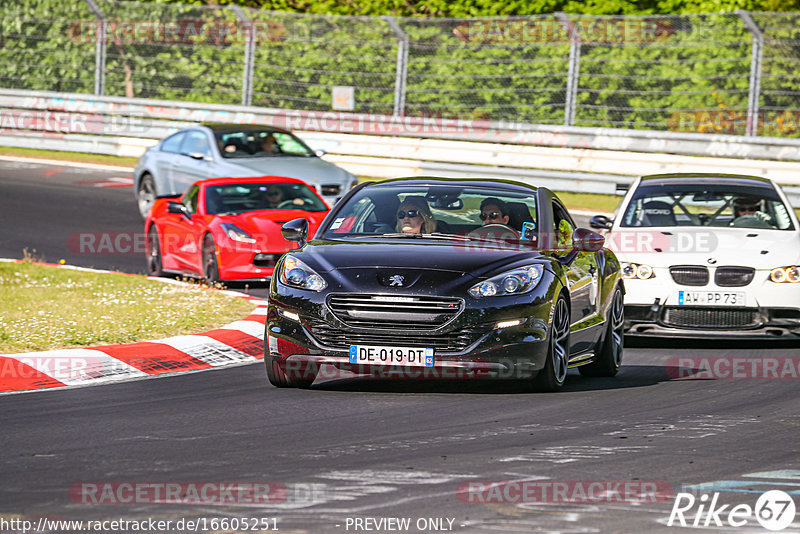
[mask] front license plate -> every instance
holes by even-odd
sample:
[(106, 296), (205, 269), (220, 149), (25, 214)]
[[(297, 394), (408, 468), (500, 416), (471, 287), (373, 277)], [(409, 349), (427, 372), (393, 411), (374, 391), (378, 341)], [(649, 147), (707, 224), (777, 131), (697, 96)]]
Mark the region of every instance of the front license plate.
[(688, 291), (680, 290), (678, 293), (678, 305), (699, 305), (722, 306), (745, 306), (745, 292), (739, 292), (698, 291)]
[(361, 364), (397, 365), (416, 366), (433, 367), (434, 363), (434, 350), (430, 348), (404, 347), (350, 345), (350, 363)]

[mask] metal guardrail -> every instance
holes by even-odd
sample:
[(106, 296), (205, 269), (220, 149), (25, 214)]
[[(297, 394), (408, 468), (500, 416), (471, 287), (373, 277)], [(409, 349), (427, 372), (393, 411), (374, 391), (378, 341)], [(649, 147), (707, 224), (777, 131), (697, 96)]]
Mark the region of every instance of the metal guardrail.
[(615, 194), (617, 183), (629, 183), (636, 175), (666, 172), (723, 172), (753, 174), (769, 177), (786, 186), (794, 205), (800, 206), (800, 139), (690, 134), (629, 130), (543, 126), (481, 121), (462, 121), (344, 113), (298, 111), (43, 92), (27, 92), (0, 89), (0, 145), (63, 150), (136, 157), (162, 137), (196, 122), (228, 122), (273, 125), (295, 130), (314, 147), (328, 151), (326, 158), (357, 174), (384, 177), (407, 175), (480, 176), (532, 181), (559, 190)]

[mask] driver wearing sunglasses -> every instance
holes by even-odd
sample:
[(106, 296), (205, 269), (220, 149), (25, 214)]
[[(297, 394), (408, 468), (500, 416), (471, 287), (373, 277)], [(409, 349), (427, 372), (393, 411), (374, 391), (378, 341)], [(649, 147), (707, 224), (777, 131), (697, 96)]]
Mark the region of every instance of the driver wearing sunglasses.
[(503, 201), (494, 197), (490, 197), (483, 200), (481, 203), (479, 216), (483, 225), (496, 224), (508, 225), (509, 219), (509, 212), (507, 204)]
[(435, 231), (436, 227), (436, 221), (433, 217), (425, 198), (420, 196), (410, 196), (405, 198), (396, 212), (397, 222), (396, 231), (406, 233), (431, 233)]

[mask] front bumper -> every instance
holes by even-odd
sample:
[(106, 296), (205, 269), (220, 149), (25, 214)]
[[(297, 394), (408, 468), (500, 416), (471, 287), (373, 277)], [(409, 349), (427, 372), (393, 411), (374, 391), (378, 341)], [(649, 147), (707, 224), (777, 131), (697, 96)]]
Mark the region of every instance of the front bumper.
[[(530, 378), (544, 367), (549, 345), (547, 336), (551, 302), (545, 298), (537, 298), (530, 302), (511, 303), (501, 308), (482, 306), (474, 300), (466, 305), (459, 315), (439, 328), (413, 328), (399, 329), (348, 326), (330, 311), (323, 296), (316, 295), (321, 302), (298, 306), (298, 302), (272, 295), (268, 309), (265, 341), (267, 353), (290, 373), (312, 366), (319, 371), (326, 365), (336, 370), (359, 374), (378, 374), (390, 377), (415, 379), (426, 378)], [(366, 345), (434, 348), (434, 367), (399, 366), (376, 364), (367, 365), (350, 363), (350, 345)], [(497, 323), (519, 318), (522, 324), (498, 328)]]
[[(650, 306), (634, 305), (625, 305), (625, 335), (632, 336), (672, 337), (728, 337), (739, 338), (788, 337), (800, 336), (800, 309), (792, 308), (759, 308), (693, 307), (662, 306), (654, 304)], [(677, 312), (684, 314), (675, 319)]]
[[(706, 286), (688, 286), (675, 283), (667, 269), (655, 269), (656, 277), (648, 280), (626, 279), (625, 312), (625, 327), (628, 336), (686, 337), (731, 337), (735, 338), (792, 337), (800, 335), (800, 284), (780, 284), (769, 281), (767, 271), (756, 271), (753, 280), (747, 286), (735, 287), (718, 286), (711, 280)], [(744, 293), (744, 304), (735, 306), (720, 306), (682, 303), (679, 297), (680, 292)]]

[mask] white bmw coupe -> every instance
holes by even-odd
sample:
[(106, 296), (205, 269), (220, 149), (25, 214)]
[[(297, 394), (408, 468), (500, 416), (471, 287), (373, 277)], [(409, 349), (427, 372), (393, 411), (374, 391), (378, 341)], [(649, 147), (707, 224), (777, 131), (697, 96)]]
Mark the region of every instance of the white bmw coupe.
[(791, 337), (800, 336), (800, 228), (797, 217), (779, 186), (768, 179), (751, 176), (718, 174), (661, 174), (641, 177), (634, 182), (615, 213), (613, 220), (601, 215), (592, 217), (590, 226), (609, 230), (605, 243), (619, 258), (625, 283), (625, 327), (627, 335), (692, 337), (710, 335), (745, 337), (754, 336)]

